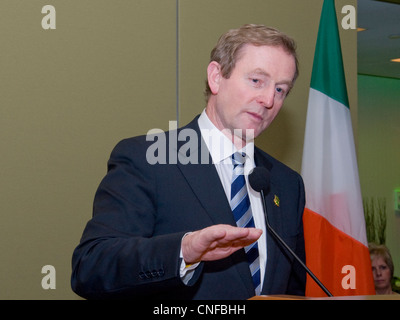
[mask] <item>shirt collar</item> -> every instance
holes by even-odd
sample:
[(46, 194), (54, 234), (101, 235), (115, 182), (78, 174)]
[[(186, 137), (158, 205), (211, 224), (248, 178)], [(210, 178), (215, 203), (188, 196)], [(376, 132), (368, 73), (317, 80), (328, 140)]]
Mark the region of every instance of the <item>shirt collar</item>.
[(238, 151), (245, 152), (247, 157), (251, 159), (252, 163), (254, 160), (254, 141), (247, 142), (247, 144), (240, 150), (238, 150), (229, 138), (222, 133), (211, 121), (208, 117), (204, 109), (199, 118), (198, 123), (202, 137), (210, 152), (214, 165), (221, 162), (229, 157), (234, 153)]

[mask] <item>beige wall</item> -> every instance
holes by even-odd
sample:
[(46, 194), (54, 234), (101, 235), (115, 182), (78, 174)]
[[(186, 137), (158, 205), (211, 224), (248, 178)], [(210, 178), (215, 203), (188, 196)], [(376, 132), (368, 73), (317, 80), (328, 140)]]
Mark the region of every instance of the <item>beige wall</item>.
[[(181, 126), (189, 121), (204, 108), (203, 93), (206, 67), (210, 51), (220, 34), (231, 28), (247, 23), (262, 23), (276, 27), (293, 36), (298, 42), (301, 67), (299, 79), (284, 108), (274, 124), (258, 141), (260, 146), (295, 169), (300, 170), (309, 82), (322, 1), (318, 0), (138, 0), (127, 1), (87, 0), (14, 1), (8, 0), (0, 2), (1, 57), (0, 80), (1, 183), (0, 188), (1, 236), (0, 299), (74, 299), (78, 297), (70, 290), (71, 255), (91, 214), (93, 195), (100, 180), (106, 172), (106, 161), (115, 143), (123, 138), (145, 133), (152, 128), (168, 129), (168, 121), (178, 118)], [(356, 120), (357, 110), (356, 37), (355, 30), (342, 31), (342, 42), (352, 114)], [(42, 7), (51, 3), (56, 9), (56, 30), (41, 29)], [(41, 286), (43, 265), (53, 265), (56, 269), (56, 290), (44, 290)], [(339, 19), (341, 7), (346, 4), (356, 5), (356, 0), (337, 1)], [(179, 74), (179, 87), (175, 86)]]
[[(113, 146), (122, 138), (145, 133), (152, 127), (168, 128), (167, 119), (176, 120), (175, 69), (175, 45), (176, 31), (175, 0), (94, 1), (38, 1), (0, 1), (1, 58), (0, 93), (1, 167), (0, 204), (1, 219), (0, 228), (1, 240), (0, 299), (62, 299), (77, 298), (70, 288), (71, 255), (80, 238), (84, 225), (91, 215), (93, 196), (99, 182), (106, 170), (106, 162)], [(41, 267), (48, 264), (56, 267), (56, 290), (42, 290)], [(56, 30), (43, 30), (41, 9), (44, 4), (52, 4), (56, 9)]]

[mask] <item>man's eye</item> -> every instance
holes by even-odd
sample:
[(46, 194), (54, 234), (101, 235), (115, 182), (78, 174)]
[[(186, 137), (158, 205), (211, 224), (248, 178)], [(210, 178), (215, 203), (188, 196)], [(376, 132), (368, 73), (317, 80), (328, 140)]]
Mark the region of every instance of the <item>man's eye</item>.
[(276, 87), (276, 92), (280, 94), (284, 94), (282, 95), (286, 94), (286, 91), (282, 88), (278, 87), (277, 89)]
[(257, 84), (261, 81), (258, 79), (253, 78), (253, 79), (250, 80), (254, 83)]

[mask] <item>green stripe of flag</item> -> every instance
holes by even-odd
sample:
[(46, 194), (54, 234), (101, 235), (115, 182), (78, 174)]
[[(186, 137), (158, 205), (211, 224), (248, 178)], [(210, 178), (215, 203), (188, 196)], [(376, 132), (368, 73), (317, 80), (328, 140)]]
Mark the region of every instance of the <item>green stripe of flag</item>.
[(320, 22), (312, 72), (311, 87), (327, 95), (333, 99), (338, 101), (348, 107), (349, 105), (345, 79), (338, 26), (334, 0), (324, 0)]

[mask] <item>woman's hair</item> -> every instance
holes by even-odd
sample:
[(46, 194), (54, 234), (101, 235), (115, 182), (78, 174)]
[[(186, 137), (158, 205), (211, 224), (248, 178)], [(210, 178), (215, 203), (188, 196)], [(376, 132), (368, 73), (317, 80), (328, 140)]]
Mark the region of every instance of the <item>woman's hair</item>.
[[(257, 46), (270, 46), (281, 47), (295, 58), (296, 70), (293, 80), (293, 85), (299, 73), (298, 66), (298, 60), (296, 50), (296, 44), (294, 40), (285, 34), (274, 28), (263, 26), (265, 25), (247, 24), (239, 28), (230, 30), (219, 38), (218, 42), (211, 52), (210, 61), (215, 61), (220, 64), (222, 75), (225, 79), (229, 78), (236, 63), (240, 57), (241, 50), (245, 44), (249, 44)], [(211, 91), (207, 80), (205, 94), (207, 102), (211, 94)]]
[(389, 268), (391, 273), (391, 277), (393, 277), (394, 271), (394, 266), (390, 252), (388, 248), (384, 245), (377, 245), (373, 243), (369, 243), (369, 249), (371, 260), (375, 258), (375, 257), (379, 257), (383, 258), (383, 259)]

